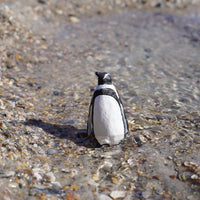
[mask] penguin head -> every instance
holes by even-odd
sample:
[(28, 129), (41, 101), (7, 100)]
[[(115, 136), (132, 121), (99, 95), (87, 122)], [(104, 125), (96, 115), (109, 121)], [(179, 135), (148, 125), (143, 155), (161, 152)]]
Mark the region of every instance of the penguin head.
[(108, 84), (112, 84), (112, 79), (109, 73), (105, 72), (95, 72), (96, 76), (97, 74), (98, 80), (98, 85)]

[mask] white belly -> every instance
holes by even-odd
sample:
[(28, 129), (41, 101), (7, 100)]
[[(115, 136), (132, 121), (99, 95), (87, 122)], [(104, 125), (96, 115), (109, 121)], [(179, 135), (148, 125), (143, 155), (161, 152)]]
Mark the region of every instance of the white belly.
[(95, 98), (93, 114), (93, 121), (94, 133), (96, 138), (100, 144), (108, 144), (112, 145), (117, 144), (124, 138), (124, 126), (123, 122), (120, 108), (118, 103), (113, 97), (106, 95), (100, 95)]

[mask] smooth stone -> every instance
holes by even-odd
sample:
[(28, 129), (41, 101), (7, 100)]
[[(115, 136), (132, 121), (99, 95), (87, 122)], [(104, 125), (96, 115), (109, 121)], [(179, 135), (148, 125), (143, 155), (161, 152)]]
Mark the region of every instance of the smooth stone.
[(51, 148), (52, 149), (48, 149), (47, 154), (49, 155), (53, 155), (57, 153), (57, 151), (56, 150)]
[(103, 165), (100, 167), (105, 171), (110, 171), (111, 170), (113, 165), (112, 162), (105, 160)]
[[(13, 171), (5, 171), (4, 173), (0, 175), (0, 178), (9, 178), (15, 175), (15, 172)], [(2, 170), (2, 172), (3, 172), (3, 171)]]
[(16, 183), (10, 183), (9, 182), (8, 187), (13, 188), (17, 188), (18, 186), (18, 184)]
[(45, 178), (51, 182), (55, 182), (56, 178), (54, 174), (52, 173), (54, 172), (49, 172), (45, 174)]
[(117, 191), (112, 191), (110, 195), (113, 199), (124, 198), (125, 198), (126, 194), (126, 193), (127, 192), (123, 191), (115, 190)]
[(67, 124), (74, 124), (76, 122), (73, 120), (69, 120), (68, 119)]

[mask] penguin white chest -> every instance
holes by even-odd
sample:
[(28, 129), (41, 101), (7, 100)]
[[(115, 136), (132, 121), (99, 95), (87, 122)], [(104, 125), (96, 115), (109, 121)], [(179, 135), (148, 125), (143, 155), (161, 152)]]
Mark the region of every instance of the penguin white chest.
[(93, 119), (94, 133), (96, 138), (100, 144), (108, 144), (112, 145), (117, 144), (124, 138), (124, 126), (121, 112), (120, 107), (117, 101), (112, 97), (108, 95), (100, 95), (95, 98), (93, 114)]

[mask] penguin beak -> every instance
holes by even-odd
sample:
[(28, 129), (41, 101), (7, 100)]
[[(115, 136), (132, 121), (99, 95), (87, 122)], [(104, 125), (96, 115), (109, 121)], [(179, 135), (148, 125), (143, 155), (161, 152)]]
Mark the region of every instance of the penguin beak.
[(95, 74), (99, 77), (100, 72), (95, 72)]

